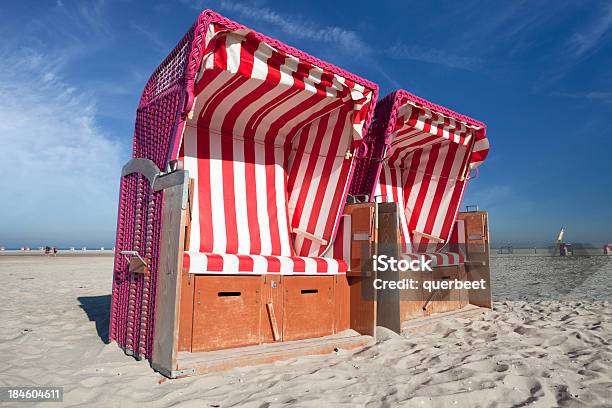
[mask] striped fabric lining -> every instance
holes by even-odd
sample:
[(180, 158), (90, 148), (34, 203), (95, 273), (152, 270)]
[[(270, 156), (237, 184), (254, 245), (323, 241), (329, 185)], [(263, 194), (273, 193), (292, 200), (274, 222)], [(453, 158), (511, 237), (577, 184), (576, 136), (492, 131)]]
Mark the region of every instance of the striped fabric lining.
[[(396, 149), (420, 147), (424, 147), (431, 143), (438, 143), (442, 138), (457, 144), (468, 147), (473, 144), (470, 155), (469, 164), (470, 169), (474, 169), (484, 162), (490, 147), (484, 124), (469, 118), (470, 123), (455, 118), (450, 115), (441, 113), (413, 101), (408, 100), (400, 107), (397, 119), (390, 133), (395, 140)], [(428, 105), (437, 106), (433, 104), (428, 103)]]
[(388, 149), (381, 165), (380, 175), (374, 194), (378, 199), (400, 203), (400, 224), (401, 250), (408, 260), (423, 254), (437, 266), (458, 264), (464, 262), (465, 256), (457, 239), (466, 232), (450, 233), (463, 227), (463, 222), (455, 221), (469, 177), (469, 171), (482, 163), (488, 153), (489, 145), (483, 124), (423, 100), (404, 91), (399, 91), (391, 96), (400, 104), (395, 121), (388, 126), (386, 136)]
[(196, 210), (191, 225), (190, 245), (187, 251), (191, 273), (253, 273), (272, 273), (322, 273), (343, 273), (347, 265), (337, 261), (315, 259), (331, 252), (335, 256), (337, 250), (327, 251), (333, 242), (348, 189), (353, 163), (349, 153), (361, 144), (363, 124), (372, 103), (373, 91), (280, 51), (260, 41), (247, 29), (231, 31), (212, 23), (208, 29), (206, 51), (195, 84), (195, 103), (184, 128), (180, 154), (186, 170), (196, 179), (193, 205)]
[(396, 124), (390, 137), (388, 156), (382, 166), (380, 178), (375, 192), (375, 196), (381, 196), (387, 201), (401, 202), (404, 208), (400, 215), (404, 253), (429, 252), (448, 241), (467, 182), (468, 174), (468, 162), (471, 156), (471, 150), (478, 128), (414, 105), (408, 102), (400, 108)]
[(420, 260), (422, 255), (425, 261), (431, 260), (431, 267), (450, 266), (455, 266), (464, 263), (465, 261), (463, 254), (450, 252), (440, 251), (442, 252), (432, 252), (418, 253), (402, 254), (401, 258), (409, 261), (414, 260)]

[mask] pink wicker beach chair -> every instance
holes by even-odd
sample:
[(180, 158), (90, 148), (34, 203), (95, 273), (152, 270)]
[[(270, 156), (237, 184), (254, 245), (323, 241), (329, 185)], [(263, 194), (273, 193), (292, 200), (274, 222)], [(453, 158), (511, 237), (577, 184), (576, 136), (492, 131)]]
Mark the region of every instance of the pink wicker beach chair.
[(399, 217), (401, 252), (406, 258), (415, 259), (422, 255), (431, 260), (434, 266), (455, 265), (464, 262), (464, 256), (457, 246), (448, 243), (465, 242), (465, 237), (452, 232), (457, 230), (455, 226), (462, 198), (470, 177), (470, 170), (475, 170), (485, 159), (489, 148), (485, 124), (427, 101), (403, 90), (398, 90), (383, 98), (377, 106), (372, 126), (366, 137), (369, 154), (359, 161), (351, 189), (351, 194), (368, 194), (376, 201), (400, 203)]
[[(368, 127), (377, 96), (376, 85), (225, 18), (207, 9), (147, 82), (138, 107), (132, 161), (124, 168), (121, 186), (110, 329), (110, 337), (129, 354), (152, 359), (154, 367), (170, 377), (189, 374), (177, 364), (177, 348), (188, 351), (206, 350), (330, 335), (348, 328), (346, 280), (350, 247), (351, 217), (342, 214), (355, 164), (354, 156)], [(187, 215), (186, 221), (172, 214), (174, 202)], [(211, 287), (223, 287), (211, 299), (204, 296)], [(274, 295), (278, 284), (285, 286), (285, 296)]]
[[(489, 147), (484, 124), (403, 91), (399, 90), (382, 99), (377, 105), (372, 125), (365, 137), (350, 190), (352, 195), (367, 197), (376, 219), (375, 236), (380, 237), (375, 253), (405, 260), (429, 260), (433, 271), (388, 271), (379, 273), (378, 277), (385, 280), (413, 279), (418, 282), (417, 290), (397, 291), (377, 290), (377, 325), (384, 326), (398, 332), (408, 328), (408, 320), (448, 312), (468, 312), (470, 308), (491, 308), (491, 300), (488, 219), (485, 211), (458, 212), (472, 170), (485, 160)], [(444, 281), (472, 281), (485, 282), (476, 289), (460, 289), (427, 291), (423, 286), (427, 281), (439, 282)]]

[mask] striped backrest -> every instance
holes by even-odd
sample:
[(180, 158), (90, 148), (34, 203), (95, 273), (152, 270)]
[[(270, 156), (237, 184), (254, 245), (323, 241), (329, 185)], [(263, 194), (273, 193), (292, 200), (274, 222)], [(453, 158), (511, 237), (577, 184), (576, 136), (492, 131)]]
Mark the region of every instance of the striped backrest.
[(351, 154), (361, 143), (363, 127), (374, 96), (373, 90), (275, 48), (247, 29), (230, 30), (212, 23), (207, 33), (205, 51), (195, 84), (195, 101), (185, 125), (180, 153), (185, 167), (196, 180), (193, 206), (198, 214), (192, 219), (189, 251), (209, 253), (315, 256), (323, 254), (332, 243), (346, 196), (353, 163)]
[(388, 148), (382, 163), (375, 195), (381, 194), (386, 200), (401, 203), (400, 220), (402, 243), (407, 246), (407, 252), (423, 252), (440, 250), (449, 240), (469, 176), (469, 169), (478, 166), (484, 159), (488, 151), (488, 141), (485, 136), (485, 130), (482, 124), (432, 104), (428, 105), (406, 93), (399, 92), (393, 96), (398, 98), (385, 135)]

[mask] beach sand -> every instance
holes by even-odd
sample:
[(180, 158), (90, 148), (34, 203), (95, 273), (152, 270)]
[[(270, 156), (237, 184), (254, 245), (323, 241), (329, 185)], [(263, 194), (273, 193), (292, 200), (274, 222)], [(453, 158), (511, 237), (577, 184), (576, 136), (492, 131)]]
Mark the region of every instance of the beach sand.
[(153, 371), (146, 361), (137, 361), (123, 354), (116, 344), (106, 344), (113, 259), (105, 257), (22, 257), (0, 256), (0, 276), (3, 288), (0, 309), (0, 386), (46, 385), (64, 387), (64, 403), (43, 406), (75, 406), (228, 407), (232, 406), (273, 407), (291, 405), (309, 407), (332, 406), (500, 407), (523, 406), (612, 406), (612, 306), (611, 300), (612, 259), (576, 260), (560, 263), (542, 258), (501, 257), (493, 260), (495, 302), (493, 311), (471, 318), (450, 318), (436, 322), (417, 334), (388, 335), (386, 340), (356, 352), (340, 351), (331, 355), (307, 357), (271, 364), (176, 380), (168, 380)]

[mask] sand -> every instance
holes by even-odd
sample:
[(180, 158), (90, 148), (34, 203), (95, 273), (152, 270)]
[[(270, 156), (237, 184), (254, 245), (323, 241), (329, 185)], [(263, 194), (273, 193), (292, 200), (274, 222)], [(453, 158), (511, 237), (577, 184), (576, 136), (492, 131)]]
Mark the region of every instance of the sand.
[[(384, 341), (355, 352), (342, 351), (324, 356), (306, 357), (268, 365), (245, 368), (178, 380), (166, 380), (151, 369), (146, 361), (139, 362), (127, 356), (114, 344), (106, 344), (113, 259), (104, 257), (22, 257), (0, 256), (0, 276), (3, 286), (0, 310), (0, 386), (34, 385), (63, 386), (65, 391), (63, 404), (39, 404), (43, 406), (75, 406), (228, 407), (233, 406), (272, 407), (292, 405), (307, 407), (333, 406), (500, 407), (525, 406), (612, 406), (612, 307), (609, 282), (612, 277), (612, 259), (566, 263), (511, 257), (493, 259), (494, 289), (497, 293), (493, 311), (476, 317), (447, 319), (434, 323), (418, 334), (405, 333), (404, 337), (386, 333)], [(558, 277), (562, 273), (567, 285), (583, 282), (577, 289), (568, 289)], [(528, 283), (535, 270), (540, 274), (537, 286)]]

